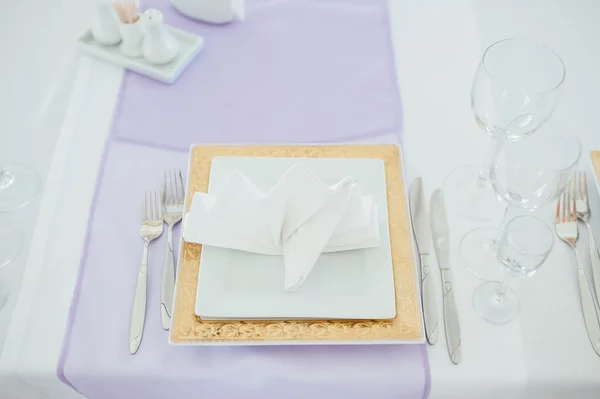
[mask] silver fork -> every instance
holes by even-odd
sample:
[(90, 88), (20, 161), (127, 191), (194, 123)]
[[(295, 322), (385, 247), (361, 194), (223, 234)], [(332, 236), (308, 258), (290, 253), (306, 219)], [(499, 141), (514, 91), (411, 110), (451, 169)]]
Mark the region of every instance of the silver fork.
[(589, 246), (595, 291), (597, 300), (600, 301), (600, 257), (593, 232), (589, 222), (590, 216), (590, 209), (588, 204), (587, 179), (586, 172), (581, 172), (576, 175), (575, 182), (577, 217), (586, 224), (589, 240)]
[(169, 330), (170, 326), (174, 293), (175, 275), (175, 266), (174, 252), (172, 238), (173, 227), (182, 220), (185, 194), (184, 186), (181, 171), (176, 171), (165, 171), (164, 182), (163, 199), (164, 221), (168, 224), (167, 245), (163, 274), (161, 297), (161, 320), (163, 328)]
[(143, 253), (141, 266), (139, 271), (131, 318), (129, 344), (131, 354), (135, 354), (141, 343), (144, 327), (146, 308), (146, 296), (149, 246), (151, 242), (162, 234), (163, 230), (162, 208), (160, 202), (161, 192), (145, 192), (142, 210), (142, 214), (141, 235), (145, 242)]
[(572, 181), (569, 185), (567, 191), (563, 193), (557, 201), (556, 218), (556, 232), (559, 238), (568, 244), (574, 250), (577, 267), (579, 281), (580, 295), (584, 319), (589, 339), (596, 353), (600, 356), (600, 323), (594, 302), (592, 290), (585, 272), (579, 259), (579, 255), (575, 245), (578, 238), (577, 211), (577, 204), (575, 200), (575, 195), (576, 189)]

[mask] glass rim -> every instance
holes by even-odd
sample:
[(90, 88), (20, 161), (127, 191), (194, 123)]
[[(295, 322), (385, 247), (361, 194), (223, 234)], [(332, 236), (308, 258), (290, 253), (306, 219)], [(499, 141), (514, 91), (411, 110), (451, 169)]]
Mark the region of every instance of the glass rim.
[(552, 249), (555, 241), (555, 235), (549, 225), (540, 218), (532, 215), (519, 215), (510, 220), (507, 224), (504, 233), (508, 230), (509, 226), (515, 221), (521, 219), (529, 219), (534, 220), (538, 223), (544, 226), (544, 228), (550, 236), (550, 244), (548, 249), (539, 253), (531, 253), (531, 255), (539, 256), (550, 253)]
[(487, 56), (491, 49), (500, 44), (505, 42), (512, 41), (519, 41), (531, 43), (543, 48), (548, 51), (556, 57), (562, 67), (562, 75), (558, 83), (549, 89), (545, 90), (537, 91), (531, 91), (532, 94), (542, 94), (549, 93), (558, 89), (562, 85), (565, 80), (566, 76), (566, 67), (561, 57), (551, 48), (544, 44), (534, 40), (526, 38), (514, 37), (504, 38), (493, 43), (487, 47), (483, 54), (480, 62), (487, 75), (494, 81), (497, 79), (490, 73), (485, 61)]

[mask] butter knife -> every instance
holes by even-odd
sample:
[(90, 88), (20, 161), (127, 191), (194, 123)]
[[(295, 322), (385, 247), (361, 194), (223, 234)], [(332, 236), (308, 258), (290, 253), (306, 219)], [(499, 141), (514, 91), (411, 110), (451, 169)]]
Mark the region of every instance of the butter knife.
[(444, 200), (444, 195), (442, 190), (436, 190), (432, 196), (430, 206), (430, 214), (433, 242), (441, 273), (443, 288), (443, 314), (448, 352), (451, 360), (454, 364), (458, 364), (461, 360), (461, 339), (460, 326), (456, 304), (453, 291), (452, 275), (450, 262), (449, 241), (449, 231), (447, 223)]
[(425, 197), (423, 191), (421, 178), (415, 178), (412, 183), (409, 192), (409, 204), (412, 228), (416, 241), (420, 259), (421, 285), (421, 296), (427, 342), (431, 345), (436, 343), (438, 335), (438, 320), (433, 283), (433, 279), (430, 275), (429, 258), (431, 245), (429, 241), (431, 237), (430, 226), (428, 219)]

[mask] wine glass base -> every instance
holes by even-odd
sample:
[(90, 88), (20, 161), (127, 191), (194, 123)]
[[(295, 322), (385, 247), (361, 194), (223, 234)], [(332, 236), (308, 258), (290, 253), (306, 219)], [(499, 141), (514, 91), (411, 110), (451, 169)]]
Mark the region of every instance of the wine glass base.
[(489, 181), (482, 179), (481, 174), (484, 169), (483, 165), (465, 165), (454, 169), (446, 178), (443, 184), (445, 196), (454, 210), (461, 215), (468, 218), (481, 221), (488, 221), (493, 219), (501, 210), (502, 205), (495, 195)]
[(0, 267), (5, 266), (18, 257), (22, 247), (22, 237), (18, 230), (10, 225), (1, 222), (0, 227)]
[(37, 193), (40, 185), (39, 179), (35, 171), (25, 166), (16, 164), (1, 167), (0, 169), (6, 174), (3, 179), (0, 173), (0, 212), (5, 212), (12, 211), (25, 206), (32, 200)]
[(502, 232), (499, 229), (491, 227), (482, 227), (473, 230), (466, 234), (462, 239), (460, 243), (460, 253), (461, 259), (466, 268), (473, 274), (478, 277), (485, 280), (500, 280), (502, 277), (502, 271), (499, 265), (497, 256), (498, 252), (498, 247)]
[(6, 303), (7, 301), (8, 295), (8, 291), (6, 287), (4, 285), (0, 284), (0, 309), (2, 309)]
[(498, 300), (497, 293), (498, 289), (502, 284), (498, 281), (490, 281), (482, 284), (477, 288), (473, 296), (473, 303), (476, 313), (481, 317), (487, 321), (494, 324), (505, 324), (511, 321), (517, 316), (519, 309), (519, 303), (517, 295), (513, 290), (509, 288), (503, 300)]

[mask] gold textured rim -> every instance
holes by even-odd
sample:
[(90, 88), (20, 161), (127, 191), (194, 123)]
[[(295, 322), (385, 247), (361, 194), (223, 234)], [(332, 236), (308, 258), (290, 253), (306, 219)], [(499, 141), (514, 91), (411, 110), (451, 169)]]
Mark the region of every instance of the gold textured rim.
[(385, 166), (389, 223), (396, 296), (396, 318), (389, 320), (381, 320), (239, 321), (201, 321), (195, 314), (195, 304), (201, 249), (199, 244), (183, 243), (179, 265), (173, 319), (170, 338), (173, 343), (227, 342), (234, 343), (258, 343), (270, 341), (346, 341), (364, 340), (415, 341), (422, 339), (421, 314), (416, 284), (411, 237), (399, 148), (395, 145), (342, 145), (320, 146), (218, 146), (198, 145), (191, 148), (186, 207), (188, 211), (194, 193), (207, 191), (212, 159), (217, 156), (303, 157), (330, 158), (371, 158), (383, 160)]

